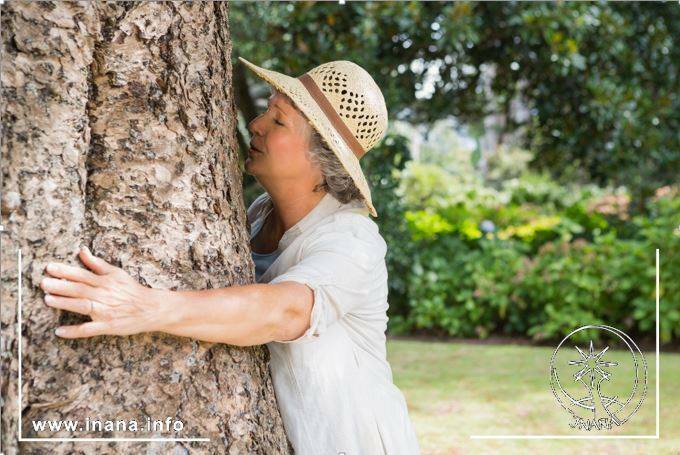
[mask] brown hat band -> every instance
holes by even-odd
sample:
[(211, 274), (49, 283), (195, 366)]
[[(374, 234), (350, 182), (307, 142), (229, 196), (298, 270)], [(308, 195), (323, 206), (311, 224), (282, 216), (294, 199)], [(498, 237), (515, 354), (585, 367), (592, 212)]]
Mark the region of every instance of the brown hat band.
[(366, 152), (342, 120), (329, 101), (309, 74), (306, 73), (298, 77), (298, 78), (333, 126), (356, 156), (359, 160)]

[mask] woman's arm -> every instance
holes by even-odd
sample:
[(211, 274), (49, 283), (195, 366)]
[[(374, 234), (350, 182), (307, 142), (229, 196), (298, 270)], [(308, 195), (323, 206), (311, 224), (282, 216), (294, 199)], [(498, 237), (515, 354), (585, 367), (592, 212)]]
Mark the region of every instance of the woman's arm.
[(145, 332), (159, 331), (200, 340), (246, 346), (293, 339), (303, 334), (309, 326), (314, 296), (312, 290), (305, 285), (292, 281), (273, 284), (255, 284), (196, 291), (174, 291), (154, 289), (143, 286), (123, 270), (93, 255), (86, 248), (80, 251), (80, 259), (91, 271), (65, 264), (50, 263), (45, 270), (55, 278), (44, 278), (39, 285), (45, 292), (45, 303), (51, 307), (89, 315), (93, 322), (60, 327), (56, 335), (66, 338), (78, 338), (102, 335), (130, 335)]
[(255, 284), (196, 291), (173, 291), (153, 290), (158, 303), (154, 306), (161, 308), (165, 315), (158, 330), (167, 333), (212, 342), (217, 342), (241, 346), (260, 345), (271, 341), (294, 339), (303, 334), (309, 325), (313, 296), (312, 291), (305, 285), (294, 282), (282, 282), (277, 284)]

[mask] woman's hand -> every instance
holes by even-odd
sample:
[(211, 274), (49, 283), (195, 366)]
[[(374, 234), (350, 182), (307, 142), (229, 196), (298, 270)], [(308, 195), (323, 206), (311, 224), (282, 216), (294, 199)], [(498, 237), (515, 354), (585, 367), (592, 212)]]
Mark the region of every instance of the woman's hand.
[(93, 320), (84, 324), (59, 327), (56, 331), (56, 335), (66, 338), (78, 338), (102, 335), (128, 335), (157, 330), (160, 315), (159, 304), (153, 289), (143, 286), (123, 270), (93, 255), (87, 248), (82, 247), (79, 254), (82, 261), (91, 271), (61, 263), (49, 263), (45, 270), (55, 278), (48, 277), (41, 280), (40, 286), (45, 292), (45, 303), (49, 306), (90, 316)]

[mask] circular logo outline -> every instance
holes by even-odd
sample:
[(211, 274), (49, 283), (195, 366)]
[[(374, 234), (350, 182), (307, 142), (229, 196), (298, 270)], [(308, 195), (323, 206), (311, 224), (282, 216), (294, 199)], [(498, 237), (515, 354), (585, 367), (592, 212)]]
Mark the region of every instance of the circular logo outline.
[[(575, 408), (582, 408), (591, 409), (591, 406), (586, 406), (572, 397), (567, 391), (563, 389), (559, 381), (559, 376), (555, 365), (555, 361), (558, 351), (562, 346), (571, 336), (580, 331), (588, 329), (592, 329), (603, 330), (614, 334), (625, 343), (632, 357), (635, 368), (634, 384), (629, 397), (623, 404), (617, 403), (621, 406), (618, 411), (621, 411), (627, 407), (639, 391), (639, 363), (637, 358), (638, 354), (642, 364), (644, 376), (643, 386), (641, 392), (642, 394), (633, 410), (624, 418), (611, 411), (606, 405), (602, 406), (613, 423), (617, 425), (622, 425), (628, 421), (639, 409), (647, 395), (647, 384), (648, 374), (647, 363), (642, 352), (634, 341), (624, 332), (614, 327), (603, 325), (587, 325), (572, 331), (561, 341), (553, 352), (550, 362), (550, 385), (553, 393), (559, 404), (573, 416), (577, 420), (585, 420), (575, 412)], [(601, 378), (597, 386), (597, 390), (591, 390), (591, 393), (599, 395), (600, 391), (599, 387), (602, 381), (608, 379), (606, 376)], [(562, 399), (556, 389), (556, 385), (564, 397)], [(592, 353), (592, 340), (591, 342), (591, 355)], [(593, 404), (592, 409), (596, 406)], [(602, 353), (608, 349), (607, 347)], [(601, 400), (601, 396), (597, 397)]]

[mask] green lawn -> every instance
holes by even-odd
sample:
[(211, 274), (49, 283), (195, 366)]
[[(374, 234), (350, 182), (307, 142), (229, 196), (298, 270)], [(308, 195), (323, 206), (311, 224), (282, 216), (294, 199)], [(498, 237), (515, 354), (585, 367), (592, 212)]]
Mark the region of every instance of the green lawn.
[[(542, 453), (680, 454), (680, 364), (680, 354), (662, 353), (660, 363), (661, 372), (660, 403), (661, 439), (654, 440), (472, 440), (469, 435), (514, 434), (538, 435), (545, 434), (655, 434), (655, 352), (643, 351), (648, 365), (648, 390), (646, 399), (635, 415), (624, 425), (607, 432), (579, 431), (569, 428), (569, 415), (558, 404), (549, 386), (549, 362), (553, 348), (507, 345), (482, 345), (397, 339), (388, 339), (387, 348), (395, 382), (405, 395), (423, 454), (524, 454), (534, 451)], [(608, 360), (624, 359), (625, 352), (612, 352)]]

